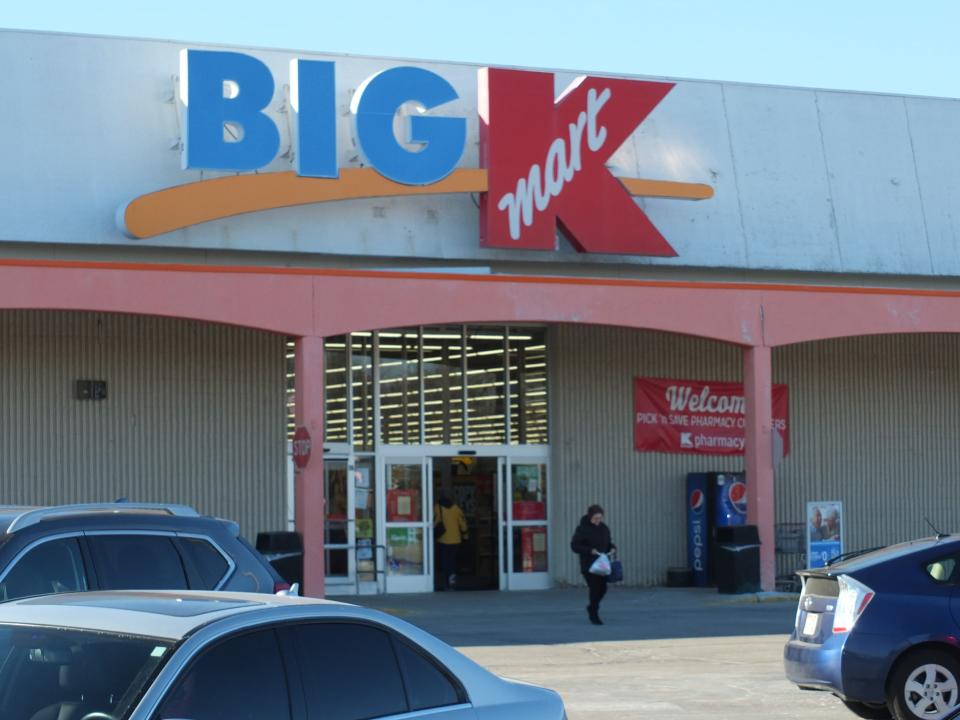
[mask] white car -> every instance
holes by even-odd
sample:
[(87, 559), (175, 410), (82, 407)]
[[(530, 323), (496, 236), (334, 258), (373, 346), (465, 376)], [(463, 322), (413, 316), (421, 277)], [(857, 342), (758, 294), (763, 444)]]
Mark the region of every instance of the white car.
[(50, 595), (0, 603), (0, 718), (7, 720), (348, 720), (427, 718), (434, 720), (562, 720), (565, 716), (562, 700), (553, 691), (500, 678), (422, 630), (377, 611), (324, 600), (239, 593), (156, 591), (116, 591)]

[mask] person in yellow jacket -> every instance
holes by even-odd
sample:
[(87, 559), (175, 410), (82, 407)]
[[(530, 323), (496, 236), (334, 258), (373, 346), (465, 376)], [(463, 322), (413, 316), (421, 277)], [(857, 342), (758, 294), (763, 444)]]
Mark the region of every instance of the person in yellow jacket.
[(438, 503), (434, 508), (434, 525), (438, 551), (439, 567), (441, 575), (441, 590), (454, 590), (456, 581), (456, 564), (458, 549), (462, 541), (468, 538), (468, 528), (463, 511), (453, 500), (446, 491), (442, 491)]

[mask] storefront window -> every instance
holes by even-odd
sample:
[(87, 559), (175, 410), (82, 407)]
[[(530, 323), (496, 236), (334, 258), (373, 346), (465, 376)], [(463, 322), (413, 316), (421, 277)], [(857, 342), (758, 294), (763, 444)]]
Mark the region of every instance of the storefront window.
[(294, 338), (288, 338), (285, 344), (285, 377), (286, 397), (287, 437), (288, 441), (292, 441), (296, 428), (295, 382), (295, 352), (296, 342)]
[(510, 444), (548, 444), (548, 420), (546, 331), (541, 328), (510, 328), (509, 341), (509, 369), (511, 420)]
[(372, 458), (357, 458), (354, 472), (354, 486), (356, 557), (356, 565), (357, 579), (362, 582), (376, 582), (375, 531), (376, 505), (376, 491), (374, 479), (374, 463)]
[(546, 464), (513, 464), (511, 468), (512, 482), (512, 517), (515, 522), (524, 521), (546, 520)]
[(392, 575), (424, 575), (423, 528), (406, 527), (395, 528), (387, 528), (387, 543), (388, 573)]
[[(328, 338), (325, 343), (326, 442), (351, 443), (356, 451), (369, 452), (382, 445), (487, 445), (520, 444), (539, 445), (548, 443), (547, 347), (544, 328), (452, 325), (364, 332)], [(291, 345), (288, 349), (288, 403), (292, 412), (294, 373)], [(380, 418), (375, 418), (377, 392)]]
[(548, 530), (546, 526), (533, 526), (529, 527), (513, 527), (513, 573), (548, 572), (547, 552), (547, 536)]
[(424, 442), (428, 444), (462, 444), (464, 440), (463, 425), (464, 418), (463, 413), (464, 393), (462, 364), (464, 359), (462, 326), (424, 328), (423, 336), (424, 412)]
[(326, 412), (324, 427), (324, 437), (326, 442), (348, 442), (349, 423), (347, 401), (347, 364), (348, 353), (346, 336), (328, 338), (324, 344), (325, 388)]
[(353, 441), (354, 449), (362, 451), (372, 451), (374, 447), (374, 392), (373, 373), (374, 357), (372, 333), (356, 333), (351, 336), (352, 362)]
[(420, 394), (420, 350), (419, 331), (414, 329), (379, 332), (381, 443), (396, 445), (420, 444), (421, 399)]
[(389, 466), (389, 471), (387, 495), (387, 523), (411, 523), (422, 522), (423, 518), (422, 496), (423, 486), (422, 466), (418, 463), (413, 464), (393, 464)]
[(486, 327), (470, 327), (466, 335), (468, 431), (468, 444), (506, 444), (505, 362), (505, 334), (502, 329)]
[(334, 461), (324, 464), (326, 517), (324, 532), (324, 544), (326, 548), (326, 573), (328, 577), (344, 577), (348, 575), (348, 550), (344, 547), (348, 542), (348, 476), (346, 463), (342, 461)]

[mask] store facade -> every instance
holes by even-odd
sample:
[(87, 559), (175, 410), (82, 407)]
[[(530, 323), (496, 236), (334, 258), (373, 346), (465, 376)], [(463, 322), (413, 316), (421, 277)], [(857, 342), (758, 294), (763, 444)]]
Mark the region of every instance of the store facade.
[[(760, 527), (763, 587), (801, 560), (778, 553), (778, 525), (803, 523), (806, 501), (844, 500), (848, 547), (889, 542), (924, 533), (923, 516), (949, 505), (957, 491), (940, 480), (960, 470), (951, 434), (960, 369), (954, 347), (960, 326), (959, 149), (947, 130), (960, 116), (958, 101), (697, 82), (598, 77), (173, 43), (2, 31), (0, 56), (12, 71), (0, 84), (11, 103), (1, 118), (0, 233), (0, 383), (4, 396), (4, 502), (102, 501), (122, 494), (196, 504), (202, 511), (238, 517), (248, 534), (294, 524), (306, 541), (306, 589), (312, 593), (429, 591), (437, 584), (432, 514), (441, 494), (451, 495), (469, 512), (471, 535), (459, 558), (465, 588), (532, 589), (579, 581), (568, 537), (588, 503), (603, 502), (633, 584), (657, 584), (668, 566), (685, 564), (685, 474), (690, 471), (745, 470), (749, 519)], [(634, 381), (643, 378), (742, 383), (740, 453), (646, 452), (635, 447)], [(789, 453), (783, 458), (771, 407), (775, 382), (790, 391)], [(77, 381), (106, 382), (106, 397), (80, 399)]]

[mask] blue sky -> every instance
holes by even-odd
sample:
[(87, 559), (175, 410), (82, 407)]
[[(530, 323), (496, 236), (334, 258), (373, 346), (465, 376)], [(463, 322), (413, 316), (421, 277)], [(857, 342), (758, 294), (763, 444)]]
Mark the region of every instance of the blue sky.
[(156, 38), (490, 64), (764, 83), (954, 97), (960, 97), (960, 3), (955, 0), (918, 0), (913, 3), (879, 0), (639, 0), (616, 2), (605, 0), (512, 0), (339, 1), (217, 2), (202, 0), (55, 2), (8, 0), (0, 11), (0, 27)]

